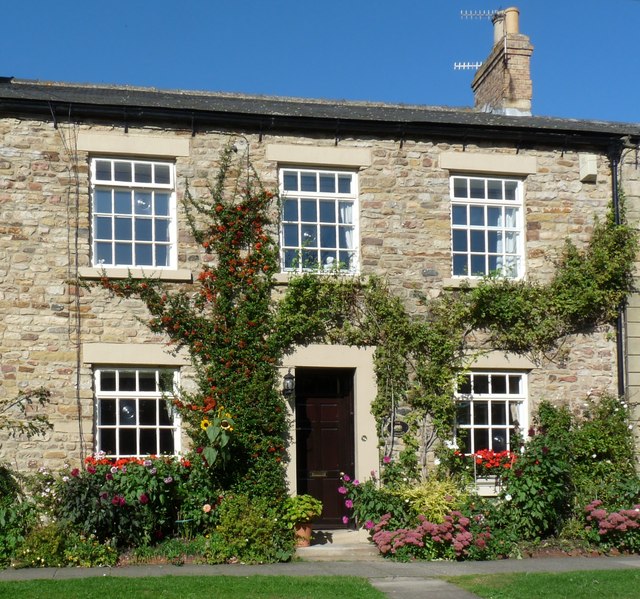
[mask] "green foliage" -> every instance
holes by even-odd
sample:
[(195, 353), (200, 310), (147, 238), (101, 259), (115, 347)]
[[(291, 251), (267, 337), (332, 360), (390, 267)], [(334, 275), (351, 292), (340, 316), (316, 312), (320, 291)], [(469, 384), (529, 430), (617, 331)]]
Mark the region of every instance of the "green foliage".
[(457, 508), (461, 503), (464, 494), (459, 488), (455, 481), (448, 479), (438, 479), (433, 476), (415, 485), (408, 485), (397, 490), (394, 494), (398, 495), (402, 501), (409, 504), (412, 511), (417, 515), (421, 515), (431, 522), (439, 524), (443, 522), (446, 515)]
[(307, 494), (288, 497), (284, 500), (282, 517), (291, 529), (297, 524), (306, 523), (321, 515), (323, 506), (321, 501)]
[(22, 479), (7, 466), (0, 463), (0, 567), (8, 564), (18, 548), (24, 540), (28, 532), (36, 524), (36, 512), (35, 505), (25, 497), (21, 486)]
[(15, 567), (62, 567), (66, 564), (65, 555), (65, 546), (68, 530), (62, 526), (54, 522), (45, 525), (39, 526), (31, 530), (17, 551), (14, 563)]
[(64, 553), (65, 565), (77, 567), (110, 567), (115, 566), (118, 560), (118, 550), (113, 542), (107, 542), (101, 543), (94, 534), (86, 535), (72, 533), (65, 539)]
[(205, 556), (207, 563), (241, 562), (246, 563), (267, 563), (289, 560), (293, 554), (293, 533), (281, 516), (282, 506), (265, 497), (253, 497), (243, 494), (226, 496), (219, 508), (219, 524), (210, 537)]

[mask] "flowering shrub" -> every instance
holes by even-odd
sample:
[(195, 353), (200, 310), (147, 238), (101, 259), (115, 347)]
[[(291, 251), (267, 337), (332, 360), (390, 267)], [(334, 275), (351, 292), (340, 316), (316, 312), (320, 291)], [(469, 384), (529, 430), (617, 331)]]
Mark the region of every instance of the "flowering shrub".
[(445, 516), (443, 523), (437, 524), (429, 521), (423, 516), (418, 516), (419, 524), (414, 528), (387, 529), (391, 520), (391, 514), (385, 514), (373, 529), (373, 540), (383, 556), (405, 561), (412, 559), (434, 560), (439, 559), (482, 559), (487, 552), (491, 535), (488, 527), (483, 524), (481, 515), (470, 518), (457, 511), (453, 511)]
[(476, 466), (476, 471), (478, 475), (490, 475), (501, 476), (505, 471), (512, 468), (517, 458), (517, 454), (511, 451), (507, 450), (496, 452), (492, 450), (484, 449), (472, 454), (472, 458), (475, 462)]
[(156, 541), (175, 531), (179, 512), (180, 486), (189, 476), (190, 462), (184, 459), (164, 458), (145, 459), (129, 458), (112, 461), (99, 455), (86, 459), (86, 470), (82, 471), (76, 468), (65, 471), (56, 483), (54, 492), (56, 497), (54, 514), (62, 523), (70, 524), (76, 530), (88, 536), (94, 534), (99, 542), (113, 541), (118, 546), (132, 546)]
[(590, 534), (590, 539), (605, 550), (616, 549), (635, 553), (640, 552), (640, 504), (636, 505), (631, 509), (609, 512), (601, 507), (602, 501), (596, 500), (584, 507), (587, 524), (587, 530)]

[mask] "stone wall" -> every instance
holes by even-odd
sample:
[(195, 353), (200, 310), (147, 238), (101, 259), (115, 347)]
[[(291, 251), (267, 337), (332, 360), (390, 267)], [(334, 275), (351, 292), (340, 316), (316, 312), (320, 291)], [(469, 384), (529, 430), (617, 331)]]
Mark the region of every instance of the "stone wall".
[[(45, 439), (13, 440), (0, 431), (0, 458), (22, 469), (78, 463), (94, 450), (93, 409), (91, 365), (83, 362), (82, 345), (92, 343), (158, 344), (163, 342), (137, 320), (148, 317), (138, 300), (116, 300), (100, 289), (87, 290), (74, 285), (78, 268), (90, 266), (89, 153), (74, 150), (80, 130), (132, 136), (146, 134), (189, 139), (190, 154), (176, 159), (178, 195), (183, 196), (187, 179), (192, 193), (202, 198), (219, 156), (231, 136), (217, 132), (197, 132), (130, 128), (127, 134), (120, 128), (96, 124), (59, 124), (57, 129), (48, 121), (6, 118), (0, 121), (0, 341), (0, 399), (14, 396), (19, 390), (44, 385), (52, 391), (52, 403), (46, 410), (55, 428)], [(449, 172), (438, 165), (442, 152), (464, 152), (505, 156), (517, 155), (516, 149), (504, 145), (482, 146), (450, 144), (411, 140), (342, 139), (338, 146), (370, 149), (371, 162), (359, 168), (361, 271), (385, 276), (398, 294), (416, 311), (415, 291), (437, 295), (451, 277)], [(589, 240), (595, 216), (604, 216), (610, 195), (610, 176), (606, 159), (599, 157), (596, 183), (581, 183), (577, 153), (566, 151), (519, 149), (519, 154), (536, 158), (536, 172), (525, 177), (526, 269), (531, 280), (548, 280), (567, 236), (579, 245)], [(568, 340), (564, 359), (533, 370), (528, 382), (532, 406), (543, 398), (559, 401), (580, 401), (590, 392), (615, 391), (615, 347), (608, 330), (583, 339)], [(248, 143), (251, 160), (267, 186), (277, 186), (277, 163), (266, 158), (267, 144), (297, 144), (334, 148), (335, 138), (268, 135), (262, 139), (245, 131), (239, 142)], [(178, 267), (197, 271), (200, 257), (180, 214)]]

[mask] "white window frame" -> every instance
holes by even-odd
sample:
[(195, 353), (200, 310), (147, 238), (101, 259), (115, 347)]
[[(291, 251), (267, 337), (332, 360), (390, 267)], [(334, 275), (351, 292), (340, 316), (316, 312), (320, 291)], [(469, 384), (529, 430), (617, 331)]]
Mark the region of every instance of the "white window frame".
[[(94, 368), (96, 445), (96, 452), (105, 451), (107, 457), (115, 458), (128, 457), (143, 457), (149, 455), (178, 455), (181, 450), (181, 423), (180, 416), (170, 403), (170, 399), (179, 387), (179, 371), (174, 368), (161, 367), (101, 366)], [(147, 406), (153, 402), (154, 423), (140, 423), (141, 406)], [(120, 381), (123, 373), (133, 373), (135, 377), (135, 389), (127, 390), (121, 389)], [(123, 451), (122, 437), (128, 433), (135, 438), (135, 452)], [(165, 373), (171, 376), (173, 388), (169, 394), (161, 390), (160, 376)], [(162, 435), (171, 434), (173, 442), (173, 452), (162, 452)], [(141, 375), (147, 375), (141, 379), (149, 381), (149, 375), (153, 375), (155, 382), (155, 390), (140, 390)], [(149, 446), (145, 447), (141, 437), (146, 431), (152, 431), (155, 435), (155, 448)], [(114, 385), (102, 385), (103, 377), (107, 373), (113, 373)], [(102, 411), (102, 402), (113, 402), (112, 417), (108, 417), (107, 410)], [(108, 435), (113, 435), (114, 451), (108, 451), (107, 443), (112, 444), (104, 438)], [(164, 422), (162, 416), (163, 408), (168, 418)], [(142, 451), (142, 449), (155, 449), (154, 451)], [(103, 386), (112, 387), (104, 390)]]
[[(499, 451), (516, 449), (510, 444), (515, 431), (521, 434), (528, 429), (528, 384), (526, 372), (501, 370), (497, 371), (475, 370), (466, 374), (463, 380), (459, 382), (455, 396), (457, 412), (456, 416), (455, 433), (456, 441), (462, 453), (471, 454), (483, 449)], [(479, 443), (480, 438), (486, 434), (487, 444)], [(502, 414), (504, 418), (500, 415), (500, 407), (504, 407)], [(519, 383), (516, 390), (516, 382), (519, 378)]]
[[(280, 234), (281, 272), (339, 272), (355, 274), (359, 272), (359, 223), (358, 182), (357, 173), (351, 170), (312, 168), (304, 168), (296, 166), (282, 166), (279, 170), (279, 176), (282, 204)], [(303, 220), (303, 206), (310, 207), (315, 203), (315, 219)], [(309, 181), (313, 176), (316, 180), (315, 190), (307, 191), (303, 189), (303, 177)], [(321, 182), (329, 183), (331, 177), (334, 178), (334, 191), (321, 190)], [(340, 181), (346, 181), (350, 180), (349, 191), (340, 191)], [(335, 247), (323, 244), (323, 240), (335, 236)], [(292, 189), (289, 177), (297, 176), (297, 189)], [(329, 207), (331, 202), (335, 203), (331, 218)], [(345, 257), (349, 258), (347, 267), (341, 266)], [(305, 244), (304, 238), (311, 239), (309, 243)], [(294, 203), (297, 207), (294, 215), (293, 210)], [(324, 220), (323, 213), (329, 217)]]
[[(175, 163), (167, 160), (136, 159), (122, 157), (94, 156), (91, 160), (92, 223), (91, 228), (92, 252), (92, 266), (106, 268), (121, 267), (144, 268), (154, 270), (175, 270), (177, 266), (177, 234), (175, 172)], [(125, 204), (127, 193), (131, 196), (130, 211), (119, 211), (120, 199)], [(141, 228), (147, 223), (151, 223), (148, 239), (143, 238)], [(120, 235), (116, 232), (119, 227), (130, 228), (129, 237)], [(151, 249), (151, 260), (145, 260), (137, 256), (137, 252), (146, 253)], [(146, 209), (143, 196), (149, 197), (150, 202)], [(151, 180), (145, 181), (143, 176), (148, 171)], [(107, 193), (111, 194), (110, 209), (108, 206)], [(124, 257), (128, 249), (131, 253), (128, 258)], [(123, 169), (131, 173), (128, 179)], [(161, 202), (162, 196), (168, 196), (165, 202)], [(109, 247), (110, 257), (106, 254)], [(143, 210), (136, 207), (143, 206)]]
[(452, 273), (453, 278), (479, 278), (496, 274), (507, 278), (520, 279), (525, 276), (525, 241), (523, 193), (523, 180), (515, 178), (457, 174), (450, 176)]

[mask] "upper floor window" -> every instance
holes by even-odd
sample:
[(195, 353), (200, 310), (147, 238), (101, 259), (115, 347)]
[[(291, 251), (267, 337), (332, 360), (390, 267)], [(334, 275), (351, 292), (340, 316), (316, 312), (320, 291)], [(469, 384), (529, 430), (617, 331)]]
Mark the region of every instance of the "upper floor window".
[(355, 273), (358, 269), (357, 256), (357, 178), (354, 172), (290, 168), (280, 170), (280, 183), (282, 198), (281, 261), (283, 271), (330, 270), (341, 270)]
[(497, 452), (514, 449), (511, 443), (515, 431), (526, 426), (526, 375), (522, 373), (502, 372), (479, 372), (467, 374), (459, 384), (456, 395), (457, 416), (456, 421), (456, 438), (461, 452), (468, 454), (487, 449)]
[(510, 278), (521, 278), (524, 274), (524, 248), (522, 182), (514, 179), (480, 177), (452, 176), (450, 181), (452, 210), (452, 274), (456, 277), (481, 277), (495, 274)]
[(96, 417), (97, 440), (96, 451), (102, 451), (110, 457), (139, 457), (149, 455), (174, 454), (180, 451), (180, 434), (179, 421), (170, 404), (170, 398), (177, 385), (177, 371), (166, 368), (151, 369), (147, 368), (100, 368), (95, 370)]
[(169, 162), (104, 158), (94, 158), (91, 163), (92, 203), (92, 222), (93, 266), (120, 266), (176, 268), (175, 179), (175, 167)]

